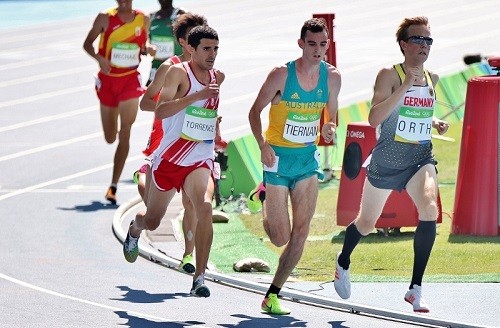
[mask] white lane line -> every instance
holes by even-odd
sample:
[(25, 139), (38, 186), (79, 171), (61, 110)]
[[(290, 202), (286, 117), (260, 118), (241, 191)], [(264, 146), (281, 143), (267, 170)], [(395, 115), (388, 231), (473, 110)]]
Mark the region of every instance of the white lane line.
[(98, 106), (91, 106), (87, 107), (60, 114), (48, 116), (45, 116), (41, 118), (29, 121), (26, 121), (8, 126), (0, 127), (0, 132), (3, 132), (13, 130), (30, 126), (42, 123), (49, 122), (74, 116), (98, 110)]
[(87, 90), (94, 90), (94, 84), (89, 84), (87, 85), (79, 86), (51, 92), (41, 94), (22, 98), (10, 101), (0, 102), (0, 108), (8, 108), (15, 105), (18, 105), (36, 101), (69, 94)]
[[(100, 184), (96, 184), (82, 185), (81, 184), (69, 185), (67, 187), (59, 188), (46, 188), (39, 190), (32, 191), (34, 193), (78, 193), (84, 193), (82, 192), (89, 193), (100, 192), (105, 187), (107, 189), (108, 185), (104, 183)], [(132, 191), (137, 192), (137, 184), (124, 184), (120, 186), (120, 191)], [(0, 193), (8, 193), (17, 191), (19, 189), (3, 189), (0, 185)]]
[(0, 162), (5, 161), (32, 154), (44, 151), (63, 146), (65, 146), (79, 142), (84, 141), (98, 137), (103, 135), (103, 132), (98, 132), (96, 133), (89, 134), (82, 136), (78, 137), (57, 142), (38, 147), (7, 155), (0, 157)]
[[(81, 26), (60, 28), (50, 30), (51, 27), (59, 27), (61, 23), (55, 22), (51, 22), (46, 24), (40, 24), (39, 28), (44, 30), (43, 33), (43, 38), (48, 40), (57, 37), (71, 35), (77, 35), (84, 30)], [(14, 42), (18, 43), (21, 41), (40, 40), (41, 35), (39, 30), (32, 33), (26, 33), (26, 32), (22, 34), (18, 33), (12, 33), (11, 36), (4, 36), (2, 39), (2, 43), (7, 44), (5, 43)], [(26, 48), (26, 43), (24, 42), (17, 48)], [(8, 48), (14, 48), (13, 46)], [(64, 41), (67, 42), (66, 38)], [(77, 21), (76, 19), (73, 21)], [(82, 41), (83, 44), (83, 38)]]
[[(4, 274), (0, 273), (0, 278), (11, 282), (18, 285), (40, 292), (65, 299), (109, 310), (114, 311), (126, 312), (128, 314), (140, 317), (152, 319), (159, 321), (166, 322), (177, 322), (175, 319), (160, 317), (153, 315), (148, 314), (129, 310), (99, 303), (68, 295), (64, 294), (41, 287), (37, 286), (31, 284), (17, 279)], [(189, 325), (193, 326), (187, 322), (182, 322), (182, 324)]]
[(29, 76), (21, 78), (8, 80), (0, 83), (0, 88), (5, 87), (15, 86), (16, 85), (48, 79), (74, 74), (87, 71), (95, 71), (95, 65), (85, 65), (87, 66), (82, 66), (74, 68), (63, 70), (59, 70), (52, 72), (34, 75)]
[[(94, 133), (85, 135), (53, 143), (38, 147), (33, 148), (15, 153), (7, 155), (0, 157), (0, 162), (32, 154), (63, 146), (65, 146), (83, 141), (89, 140), (94, 138), (103, 136), (103, 132), (96, 132)], [(144, 120), (146, 121), (141, 121), (134, 123), (134, 126), (138, 127), (151, 124), (151, 120)]]
[[(19, 68), (23, 68), (29, 66), (38, 65), (42, 63), (53, 62), (58, 62), (62, 59), (58, 56), (51, 56), (49, 57), (30, 58), (29, 60), (5, 64), (0, 66), (0, 71)], [(72, 53), (64, 53), (64, 61), (72, 58), (81, 57), (82, 53), (80, 51)]]
[[(80, 177), (98, 172), (104, 170), (112, 168), (113, 162), (108, 164), (102, 165), (94, 168), (82, 171), (55, 179), (44, 182), (24, 188), (5, 194), (0, 196), (0, 201), (19, 195), (33, 191), (39, 189), (52, 185)], [(145, 158), (143, 154), (142, 154), (127, 158), (126, 162), (129, 162)]]

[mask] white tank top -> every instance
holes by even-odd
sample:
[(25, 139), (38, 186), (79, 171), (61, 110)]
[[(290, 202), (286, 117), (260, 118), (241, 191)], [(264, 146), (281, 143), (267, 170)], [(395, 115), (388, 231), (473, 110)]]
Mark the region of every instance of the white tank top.
[[(195, 102), (174, 115), (162, 120), (162, 125), (164, 133), (162, 140), (158, 148), (155, 152), (155, 156), (161, 157), (165, 160), (180, 166), (189, 166), (204, 162), (214, 158), (214, 147), (213, 136), (215, 136), (215, 123), (219, 101), (218, 97), (214, 98), (204, 99)], [(191, 69), (188, 61), (182, 63), (188, 77), (191, 86), (185, 96), (190, 95), (201, 90), (207, 86), (198, 81)], [(186, 135), (187, 125), (196, 127), (195, 132), (191, 136)], [(216, 83), (215, 70), (209, 70), (211, 83)], [(192, 118), (202, 121), (194, 124)], [(197, 117), (193, 116), (198, 112), (202, 113)], [(213, 128), (213, 135), (210, 139), (211, 133)], [(197, 141), (195, 137), (201, 137)], [(194, 114), (188, 114), (193, 111)]]

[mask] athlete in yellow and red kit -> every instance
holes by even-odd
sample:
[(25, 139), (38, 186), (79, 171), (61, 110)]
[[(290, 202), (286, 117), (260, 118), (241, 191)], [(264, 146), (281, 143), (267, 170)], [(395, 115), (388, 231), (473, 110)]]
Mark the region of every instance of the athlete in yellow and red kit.
[[(113, 173), (110, 186), (105, 196), (111, 203), (116, 204), (116, 188), (129, 151), (130, 130), (137, 116), (139, 98), (144, 92), (141, 83), (141, 79), (138, 68), (142, 54), (154, 55), (156, 49), (148, 45), (148, 33), (150, 18), (140, 11), (132, 8), (132, 0), (117, 0), (117, 7), (109, 9), (98, 14), (84, 42), (83, 47), (86, 52), (98, 62), (100, 69), (96, 77), (95, 87), (100, 104), (101, 119), (106, 142), (112, 144), (118, 138), (118, 143), (114, 157)], [(93, 42), (100, 36), (98, 51), (96, 54)]]

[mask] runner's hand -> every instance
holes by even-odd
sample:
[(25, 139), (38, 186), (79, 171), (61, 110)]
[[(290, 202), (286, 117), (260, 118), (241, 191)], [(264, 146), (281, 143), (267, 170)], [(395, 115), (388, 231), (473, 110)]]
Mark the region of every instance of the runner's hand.
[(418, 84), (419, 80), (422, 76), (421, 75), (420, 69), (417, 67), (407, 67), (406, 70), (406, 75), (405, 79), (403, 83), (405, 85), (409, 88), (413, 85), (416, 84)]
[(110, 72), (111, 70), (111, 65), (109, 61), (105, 58), (99, 55), (98, 55), (96, 59), (97, 59), (101, 71), (106, 74)]
[(326, 122), (322, 127), (321, 134), (324, 140), (328, 143), (329, 143), (334, 140), (336, 126), (335, 123), (331, 122)]
[(446, 133), (449, 127), (449, 123), (445, 121), (437, 119), (435, 119), (433, 123), (433, 127), (438, 131), (439, 135)]
[(205, 88), (198, 92), (200, 99), (216, 98), (219, 94), (219, 85), (215, 83), (208, 84)]
[(276, 159), (275, 152), (267, 142), (266, 142), (260, 147), (261, 155), (261, 162), (265, 165), (269, 167), (273, 167), (275, 163)]

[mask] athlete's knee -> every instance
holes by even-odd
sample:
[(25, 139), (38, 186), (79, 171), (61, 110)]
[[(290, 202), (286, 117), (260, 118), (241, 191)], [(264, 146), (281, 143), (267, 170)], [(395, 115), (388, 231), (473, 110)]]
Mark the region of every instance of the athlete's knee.
[(364, 236), (368, 235), (369, 233), (375, 229), (375, 227), (376, 221), (367, 220), (367, 219), (361, 216), (358, 216), (355, 221), (355, 225), (360, 234)]
[(290, 240), (290, 234), (278, 229), (273, 229), (268, 225), (269, 232), (268, 235), (272, 244), (276, 246), (277, 247), (281, 247), (287, 244)]
[(146, 221), (146, 229), (150, 231), (152, 231), (156, 230), (159, 226), (161, 222), (161, 218), (159, 219), (155, 218), (151, 218), (147, 220)]
[(418, 210), (420, 219), (431, 220), (436, 220), (438, 217), (439, 213), (439, 209), (436, 200), (430, 200), (423, 206), (421, 206)]
[(104, 133), (104, 137), (106, 142), (109, 144), (111, 144), (115, 142), (117, 138), (117, 134), (116, 132), (114, 133)]
[(291, 234), (291, 239), (295, 239), (293, 240), (300, 243), (305, 243), (309, 233), (309, 225), (308, 223), (305, 223), (301, 224), (294, 224), (293, 227)]
[(192, 208), (186, 207), (188, 208), (188, 212), (194, 213), (198, 220), (204, 220), (204, 218), (210, 218), (211, 221), (212, 219), (212, 215), (213, 211), (212, 204), (213, 203), (202, 200), (198, 202), (192, 202)]
[(275, 236), (277, 235), (273, 236), (271, 234), (270, 239), (271, 243), (277, 247), (281, 247), (286, 245), (289, 241), (289, 238), (279, 235)]

